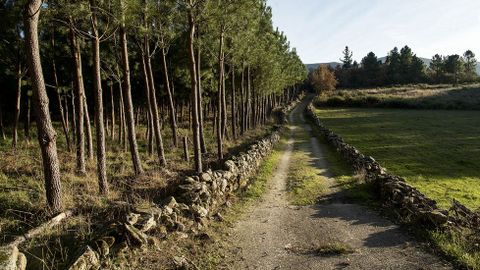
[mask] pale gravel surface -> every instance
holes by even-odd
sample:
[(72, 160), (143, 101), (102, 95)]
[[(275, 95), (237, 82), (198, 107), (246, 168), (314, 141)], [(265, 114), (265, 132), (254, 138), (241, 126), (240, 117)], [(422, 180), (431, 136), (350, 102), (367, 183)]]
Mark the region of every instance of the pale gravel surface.
[[(322, 152), (323, 146), (311, 135), (309, 151), (314, 162), (304, 166), (316, 166), (321, 169), (323, 178), (330, 188), (326, 197), (333, 198), (318, 205), (298, 207), (290, 205), (287, 199), (286, 180), (290, 164), (295, 161), (292, 155), (298, 129), (311, 130), (303, 118), (303, 111), (307, 103), (306, 99), (290, 114), (291, 126), (291, 135), (283, 153), (277, 169), (270, 181), (269, 189), (261, 200), (255, 205), (234, 226), (231, 231), (231, 237), (227, 240), (232, 248), (226, 262), (231, 269), (393, 269), (453, 269), (449, 264), (423, 250), (412, 238), (406, 235), (395, 225), (365, 207), (354, 204), (342, 203), (341, 195), (336, 195), (340, 192), (335, 187), (335, 182), (328, 170), (328, 165)], [(332, 256), (320, 256), (314, 252), (315, 248), (333, 243), (342, 243), (353, 248), (354, 253)]]

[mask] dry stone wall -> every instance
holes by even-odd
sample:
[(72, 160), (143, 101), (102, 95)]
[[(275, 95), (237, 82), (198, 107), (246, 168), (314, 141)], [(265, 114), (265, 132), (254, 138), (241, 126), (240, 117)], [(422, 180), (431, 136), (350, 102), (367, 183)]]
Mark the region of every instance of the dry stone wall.
[[(199, 175), (188, 176), (184, 179), (175, 195), (167, 198), (161, 203), (147, 209), (136, 209), (128, 213), (123, 220), (112, 223), (92, 246), (83, 247), (79, 250), (77, 258), (71, 265), (70, 270), (83, 270), (100, 269), (108, 263), (107, 256), (113, 256), (127, 248), (148, 245), (155, 245), (159, 239), (172, 235), (182, 238), (187, 238), (191, 235), (201, 235), (203, 229), (209, 219), (223, 219), (219, 211), (224, 206), (229, 206), (229, 196), (235, 191), (247, 188), (252, 178), (257, 171), (261, 163), (271, 152), (280, 139), (281, 127), (277, 127), (271, 134), (253, 144), (245, 151), (224, 162), (222, 170), (209, 170)], [(286, 114), (295, 107), (299, 100), (297, 100), (279, 110), (281, 119), (286, 119)], [(195, 269), (193, 265), (187, 266), (181, 266), (188, 269)], [(189, 263), (184, 260), (177, 260), (185, 264)]]
[(312, 103), (307, 108), (306, 113), (311, 119), (320, 132), (326, 139), (354, 169), (356, 173), (364, 176), (365, 181), (374, 185), (377, 194), (384, 204), (396, 212), (401, 220), (405, 222), (411, 222), (428, 227), (440, 227), (449, 226), (466, 227), (473, 230), (479, 230), (480, 226), (480, 215), (470, 210), (456, 201), (452, 202), (452, 207), (448, 210), (442, 209), (438, 207), (436, 201), (429, 198), (412, 186), (406, 183), (405, 179), (387, 172), (373, 157), (364, 155), (353, 146), (348, 144), (338, 135), (326, 127), (315, 113), (315, 109)]

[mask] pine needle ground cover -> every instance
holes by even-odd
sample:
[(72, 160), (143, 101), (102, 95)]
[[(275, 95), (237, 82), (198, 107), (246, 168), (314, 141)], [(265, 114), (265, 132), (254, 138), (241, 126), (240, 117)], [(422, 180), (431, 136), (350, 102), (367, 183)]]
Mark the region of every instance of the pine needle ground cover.
[(324, 108), (316, 110), (325, 125), (344, 138), (346, 142), (353, 145), (366, 155), (371, 155), (383, 166), (393, 173), (403, 177), (410, 183), (428, 196), (436, 200), (443, 207), (448, 207), (453, 198), (473, 209), (480, 207), (480, 172), (479, 168), (480, 160), (480, 115), (475, 111), (416, 110), (390, 109), (340, 108)]

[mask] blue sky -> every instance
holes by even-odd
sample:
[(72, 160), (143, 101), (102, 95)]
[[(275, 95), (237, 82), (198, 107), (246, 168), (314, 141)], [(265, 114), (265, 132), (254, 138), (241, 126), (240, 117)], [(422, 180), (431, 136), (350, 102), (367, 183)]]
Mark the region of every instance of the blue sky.
[(267, 0), (273, 11), (273, 24), (286, 34), (290, 41), (292, 47), (296, 47), (299, 55), (304, 63), (312, 63), (337, 61), (342, 56), (341, 52), (347, 44), (354, 53), (354, 59), (359, 60), (372, 50), (378, 56), (385, 56), (394, 46), (401, 47), (408, 44), (418, 56), (429, 58), (436, 53), (443, 54), (461, 54), (469, 48), (480, 58), (480, 0), (327, 0)]

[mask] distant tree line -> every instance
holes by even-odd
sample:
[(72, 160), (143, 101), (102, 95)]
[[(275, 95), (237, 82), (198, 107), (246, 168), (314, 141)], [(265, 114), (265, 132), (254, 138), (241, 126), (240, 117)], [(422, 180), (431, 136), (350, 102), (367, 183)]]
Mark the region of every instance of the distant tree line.
[(428, 83), (450, 83), (454, 84), (478, 81), (479, 77), (476, 71), (477, 62), (474, 53), (468, 49), (462, 56), (458, 55), (452, 55), (442, 56), (437, 54), (432, 57), (429, 67), (422, 60), (422, 59), (416, 56), (410, 47), (406, 46), (399, 50), (396, 47), (391, 50), (384, 61), (380, 60), (372, 51), (363, 57), (360, 63), (353, 60), (353, 54), (347, 45), (343, 53), (342, 64), (333, 69), (339, 87), (345, 88), (368, 87), (373, 87), (403, 84)]

